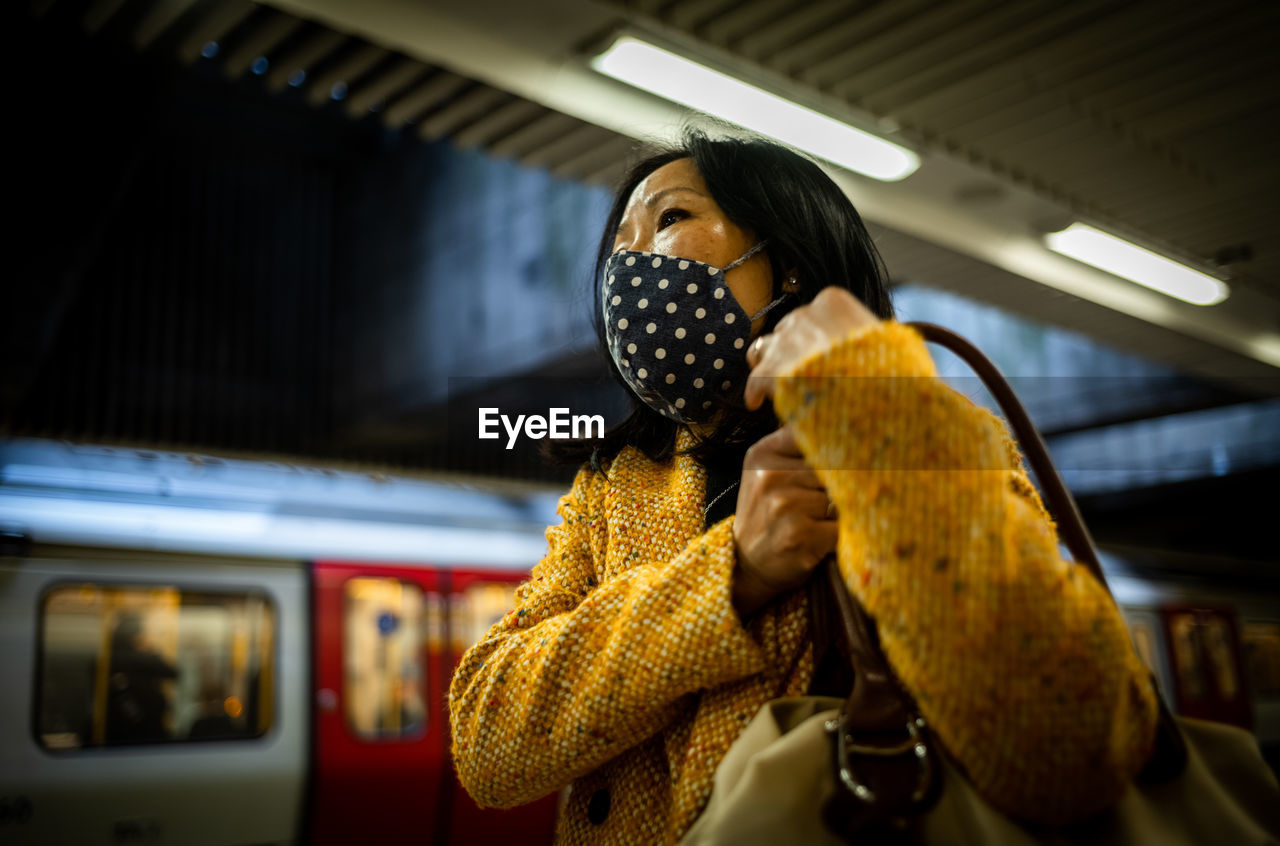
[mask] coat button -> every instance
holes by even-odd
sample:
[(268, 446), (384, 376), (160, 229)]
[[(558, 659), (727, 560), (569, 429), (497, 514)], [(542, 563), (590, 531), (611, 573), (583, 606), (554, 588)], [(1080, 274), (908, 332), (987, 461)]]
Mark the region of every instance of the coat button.
[(611, 806), (611, 797), (608, 789), (601, 789), (594, 792), (589, 800), (587, 810), (588, 820), (594, 825), (601, 825), (607, 817)]

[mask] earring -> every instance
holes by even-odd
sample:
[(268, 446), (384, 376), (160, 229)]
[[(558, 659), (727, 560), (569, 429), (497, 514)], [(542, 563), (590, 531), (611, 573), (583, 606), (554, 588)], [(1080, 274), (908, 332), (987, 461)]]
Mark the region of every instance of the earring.
[(784, 291), (793, 293), (799, 288), (796, 276), (792, 275), (784, 283)]

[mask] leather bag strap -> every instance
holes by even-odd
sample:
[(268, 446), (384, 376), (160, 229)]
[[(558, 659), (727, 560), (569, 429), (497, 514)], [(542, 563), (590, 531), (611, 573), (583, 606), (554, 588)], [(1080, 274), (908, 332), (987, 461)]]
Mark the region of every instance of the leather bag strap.
[(1048, 510), (1058, 524), (1059, 534), (1077, 563), (1084, 564), (1103, 587), (1107, 585), (1092, 539), (1074, 499), (1054, 465), (1044, 440), (1012, 388), (993, 362), (965, 338), (945, 327), (923, 322), (905, 323), (920, 333), (925, 340), (945, 347), (965, 361), (977, 374), (999, 405), (1020, 447), (1040, 484)]
[[(827, 555), (809, 586), (815, 642), (824, 648), (841, 638), (854, 670), (854, 685), (837, 718), (828, 722), (827, 729), (834, 735), (832, 767), (837, 789), (823, 806), (823, 819), (831, 830), (849, 840), (897, 838), (910, 829), (911, 821), (932, 806), (941, 788), (936, 749), (914, 700), (897, 679), (880, 649), (873, 621), (847, 589), (834, 555)], [(1048, 509), (1076, 563), (1085, 566), (1110, 594), (1093, 542), (1077, 506), (1050, 457), (1046, 445), (1015, 393), (990, 359), (960, 335), (936, 324), (907, 322), (928, 341), (948, 348), (972, 367), (998, 403), (1040, 485)], [(1156, 750), (1140, 778), (1150, 781), (1168, 780), (1181, 772), (1186, 760), (1186, 747), (1157, 688), (1161, 714)]]
[[(1010, 385), (993, 362), (965, 338), (945, 327), (925, 322), (911, 322), (906, 324), (917, 330), (925, 340), (945, 347), (961, 358), (976, 372), (999, 405), (1040, 485), (1048, 511), (1056, 521), (1059, 535), (1070, 551), (1076, 563), (1084, 565), (1114, 600), (1096, 552), (1096, 548), (1076, 502), (1054, 465), (1042, 436)], [(1152, 674), (1151, 681), (1160, 712), (1153, 754), (1138, 776), (1139, 780), (1150, 783), (1165, 782), (1177, 777), (1185, 768), (1188, 756), (1185, 740), (1175, 724), (1172, 713)]]

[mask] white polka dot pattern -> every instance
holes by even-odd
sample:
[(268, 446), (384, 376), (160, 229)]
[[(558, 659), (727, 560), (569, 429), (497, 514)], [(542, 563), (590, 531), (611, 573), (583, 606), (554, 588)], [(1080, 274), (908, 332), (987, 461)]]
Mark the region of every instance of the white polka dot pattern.
[[(605, 270), (607, 294), (601, 298), (609, 350), (622, 376), (637, 397), (663, 415), (684, 423), (705, 420), (720, 404), (718, 400), (740, 390), (748, 371), (743, 353), (752, 323), (733, 296), (726, 296), (725, 276), (720, 269), (700, 262), (628, 250), (610, 257)], [(620, 275), (631, 284), (621, 288), (611, 287)]]

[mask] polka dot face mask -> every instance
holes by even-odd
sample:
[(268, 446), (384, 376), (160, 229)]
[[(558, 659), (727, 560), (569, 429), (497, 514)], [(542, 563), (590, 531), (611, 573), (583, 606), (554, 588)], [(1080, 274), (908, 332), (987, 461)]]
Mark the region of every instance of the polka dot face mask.
[(681, 258), (639, 251), (619, 251), (605, 264), (602, 300), (607, 342), (612, 358), (632, 391), (650, 408), (677, 422), (705, 422), (727, 400), (740, 399), (748, 371), (745, 352), (753, 321), (783, 300), (781, 296), (751, 317), (745, 313), (725, 283), (725, 274), (764, 248), (763, 240), (725, 268)]

